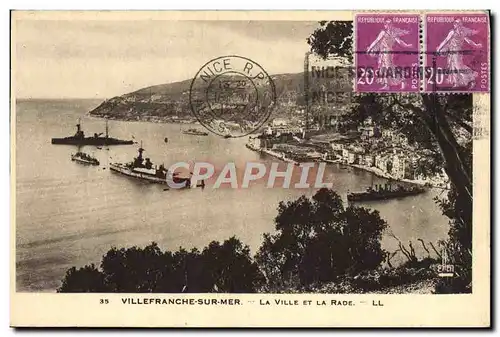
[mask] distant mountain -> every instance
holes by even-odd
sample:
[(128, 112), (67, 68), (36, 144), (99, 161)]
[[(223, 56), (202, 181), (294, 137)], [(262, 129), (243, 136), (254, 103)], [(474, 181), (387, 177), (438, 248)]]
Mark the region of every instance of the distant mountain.
[[(184, 81), (157, 85), (141, 89), (121, 96), (115, 97), (105, 101), (89, 113), (92, 115), (111, 119), (130, 120), (173, 121), (180, 119), (193, 119), (194, 117), (191, 111), (189, 99), (189, 92), (192, 80), (190, 79)], [(293, 74), (280, 74), (271, 76), (276, 88), (277, 103), (273, 111), (273, 116), (278, 117), (288, 114), (304, 106), (304, 73), (295, 73)]]

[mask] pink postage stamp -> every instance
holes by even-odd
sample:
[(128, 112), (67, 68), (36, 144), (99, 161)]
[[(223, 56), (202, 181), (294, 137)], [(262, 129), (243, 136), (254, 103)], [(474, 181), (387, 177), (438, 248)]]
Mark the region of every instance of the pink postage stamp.
[(469, 14), (465, 13), (456, 14), (430, 14), (425, 17), (426, 32), (425, 43), (426, 50), (424, 80), (424, 89), (428, 92), (444, 91), (463, 92), (488, 92), (490, 86), (489, 43), (489, 19), (486, 13)]
[(356, 74), (355, 91), (360, 92), (418, 92), (420, 87), (419, 74), (419, 14), (393, 14), (371, 13), (369, 14), (357, 14), (355, 20), (355, 32), (356, 36), (355, 49), (355, 60)]

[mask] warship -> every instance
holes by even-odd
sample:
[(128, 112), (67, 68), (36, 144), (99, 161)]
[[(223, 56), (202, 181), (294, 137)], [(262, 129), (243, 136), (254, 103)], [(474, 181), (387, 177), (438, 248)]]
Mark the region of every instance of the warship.
[(366, 191), (362, 192), (349, 193), (347, 196), (348, 201), (362, 201), (383, 200), (406, 197), (424, 193), (426, 190), (423, 188), (415, 186), (409, 187), (405, 187), (398, 185), (395, 189), (389, 184), (385, 184), (385, 186), (381, 185), (375, 185), (375, 189), (371, 186), (366, 189)]
[[(138, 150), (138, 155), (132, 162), (126, 163), (110, 163), (109, 167), (111, 171), (130, 177), (156, 184), (168, 184), (167, 174), (168, 170), (162, 165), (157, 166), (153, 164), (149, 158), (143, 158), (143, 153), (145, 150), (141, 146)], [(174, 183), (185, 183), (184, 188), (191, 188), (191, 177), (182, 177), (177, 173), (173, 173), (171, 178)]]
[(81, 128), (80, 120), (76, 126), (76, 133), (72, 136), (61, 138), (52, 138), (51, 143), (53, 144), (76, 145), (80, 146), (83, 145), (92, 145), (96, 146), (113, 145), (129, 145), (134, 144), (134, 140), (122, 140), (110, 137), (109, 138), (108, 131), (108, 124), (106, 119), (106, 132), (103, 138), (102, 133), (94, 133), (94, 137), (85, 137), (84, 131)]

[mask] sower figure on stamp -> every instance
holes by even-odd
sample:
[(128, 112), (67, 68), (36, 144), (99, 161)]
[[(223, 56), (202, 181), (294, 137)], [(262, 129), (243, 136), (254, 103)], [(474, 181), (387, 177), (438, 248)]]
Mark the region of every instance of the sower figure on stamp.
[(385, 20), (384, 29), (382, 29), (377, 37), (367, 49), (367, 53), (378, 55), (378, 68), (380, 75), (376, 80), (383, 85), (382, 89), (388, 89), (390, 85), (399, 85), (400, 83), (404, 83), (403, 78), (397, 78), (394, 76), (386, 76), (387, 71), (392, 72), (394, 67), (393, 50), (394, 43), (396, 43), (403, 47), (408, 48), (412, 47), (412, 44), (407, 43), (399, 37), (410, 33), (409, 31), (397, 28), (392, 25), (392, 20)]
[(462, 55), (464, 42), (476, 48), (481, 48), (483, 44), (472, 41), (469, 37), (478, 33), (478, 31), (465, 27), (461, 20), (455, 20), (453, 28), (449, 32), (446, 38), (440, 44), (437, 49), (437, 53), (446, 55), (447, 59), (447, 66), (450, 73), (447, 80), (453, 87), (460, 87), (464, 86), (469, 87), (474, 87), (476, 78), (478, 73), (464, 64)]

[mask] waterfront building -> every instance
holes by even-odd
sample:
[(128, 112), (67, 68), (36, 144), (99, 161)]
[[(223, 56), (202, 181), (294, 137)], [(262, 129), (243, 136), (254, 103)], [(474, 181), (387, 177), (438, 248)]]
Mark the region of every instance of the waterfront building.
[(306, 157), (313, 160), (317, 160), (326, 159), (326, 155), (318, 152), (316, 151), (310, 151), (306, 153)]
[(349, 157), (349, 153), (350, 153), (348, 149), (347, 148), (343, 148), (342, 151), (342, 159), (347, 162)]
[(261, 148), (263, 144), (262, 143), (261, 138), (257, 137), (249, 137), (248, 142), (248, 144), (251, 148), (255, 149), (259, 149)]
[(363, 165), (364, 167), (365, 163), (365, 156), (362, 154), (358, 154), (357, 157), (357, 161), (359, 165)]
[(304, 129), (302, 127), (294, 126), (277, 126), (275, 127), (271, 127), (271, 134), (303, 134)]
[(405, 159), (403, 155), (399, 154), (397, 154), (393, 156), (392, 163), (392, 170), (391, 174), (394, 178), (398, 179), (402, 179), (405, 178), (406, 159)]
[(361, 133), (360, 138), (363, 140), (367, 140), (375, 136), (375, 128), (372, 124), (371, 126), (362, 126), (358, 127), (358, 132), (360, 132)]
[(330, 145), (332, 150), (338, 152), (342, 152), (342, 151), (344, 148), (344, 144), (342, 143), (335, 142), (331, 142)]
[(282, 118), (274, 118), (272, 122), (272, 127), (286, 126), (288, 125), (288, 121), (286, 119)]
[(387, 171), (390, 171), (388, 166), (391, 166), (387, 164), (390, 162), (389, 156), (386, 154), (379, 154), (375, 156), (375, 166), (379, 169), (383, 171), (385, 173), (390, 173)]
[(425, 178), (418, 168), (419, 160), (420, 160), (420, 156), (414, 153), (409, 153), (407, 159), (405, 163), (405, 173), (404, 177), (405, 179), (418, 180), (425, 180)]
[(365, 148), (363, 146), (355, 144), (351, 144), (349, 147), (351, 151), (358, 153), (365, 153)]
[(388, 139), (392, 141), (395, 134), (393, 130), (389, 129), (383, 129), (382, 132), (382, 137), (386, 139)]
[(393, 142), (404, 146), (408, 145), (408, 138), (403, 134), (399, 133), (393, 136)]
[(373, 124), (373, 121), (371, 117), (367, 117), (363, 122), (363, 124), (359, 126), (357, 130), (360, 132), (360, 138), (363, 140), (367, 140), (372, 137), (376, 136), (376, 128)]
[(413, 180), (417, 179), (416, 169), (417, 165), (417, 163), (411, 159), (410, 159), (405, 162), (405, 173), (404, 178)]
[(374, 156), (370, 154), (367, 154), (363, 156), (363, 165), (367, 166), (369, 167), (374, 166)]
[(351, 164), (355, 163), (357, 158), (357, 154), (353, 152), (348, 152), (347, 163)]

